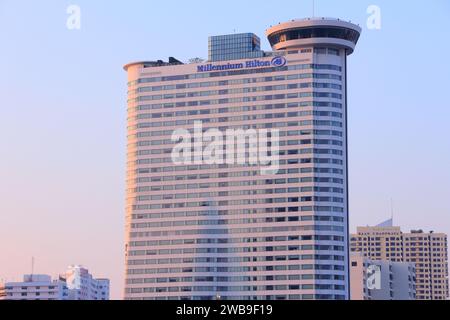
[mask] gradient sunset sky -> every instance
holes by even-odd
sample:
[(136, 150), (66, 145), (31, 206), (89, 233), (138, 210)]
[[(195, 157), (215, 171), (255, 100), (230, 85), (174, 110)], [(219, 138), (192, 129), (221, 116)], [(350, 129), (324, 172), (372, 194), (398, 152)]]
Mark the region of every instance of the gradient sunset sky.
[[(35, 272), (56, 276), (72, 264), (84, 264), (97, 277), (111, 278), (112, 298), (121, 298), (124, 272), (124, 218), (126, 143), (126, 74), (121, 67), (130, 61), (165, 59), (171, 55), (184, 62), (193, 57), (207, 57), (207, 36), (252, 31), (261, 37), (263, 49), (270, 49), (264, 34), (266, 28), (279, 22), (312, 15), (312, 0), (244, 1), (108, 1), (104, 0), (42, 1), (0, 0), (0, 165), (0, 279), (18, 282), (23, 274), (31, 272), (31, 257), (35, 256)], [(374, 225), (390, 217), (390, 198), (394, 199), (395, 223), (407, 231), (418, 228), (450, 234), (450, 27), (450, 2), (446, 0), (425, 1), (349, 0), (316, 0), (316, 16), (340, 18), (361, 24), (363, 32), (354, 54), (349, 58), (349, 104), (350, 220), (352, 232), (359, 225)], [(382, 30), (368, 30), (366, 25), (368, 5), (377, 5), (381, 8)], [(71, 3), (81, 7), (81, 30), (68, 30), (66, 9)]]

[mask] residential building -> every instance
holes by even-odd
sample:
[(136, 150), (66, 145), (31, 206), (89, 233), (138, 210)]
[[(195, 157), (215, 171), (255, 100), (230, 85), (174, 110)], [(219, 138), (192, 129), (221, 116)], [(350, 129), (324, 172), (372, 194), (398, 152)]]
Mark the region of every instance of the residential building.
[(357, 233), (351, 235), (351, 251), (360, 253), (372, 260), (387, 260), (397, 262), (410, 262), (415, 263), (416, 269), (416, 297), (420, 300), (446, 300), (449, 296), (448, 269), (448, 258), (447, 235), (443, 233), (430, 232), (426, 233), (421, 230), (412, 231), (409, 233), (403, 233), (399, 227), (394, 226), (387, 224), (371, 227), (357, 227)]
[(109, 288), (110, 284), (108, 279), (94, 279), (87, 269), (81, 266), (69, 266), (67, 272), (52, 280), (51, 276), (47, 275), (24, 275), (22, 282), (7, 282), (0, 285), (0, 300), (109, 300)]
[[(361, 254), (354, 253), (350, 255), (350, 276), (351, 300), (416, 300), (416, 272), (414, 263), (400, 262), (396, 262), (384, 260), (372, 260), (365, 257)], [(378, 287), (369, 285), (370, 283), (371, 270), (376, 270), (377, 273), (373, 275), (375, 280), (373, 281), (378, 281)]]
[(56, 279), (52, 280), (50, 276), (46, 275), (23, 275), (23, 282), (7, 282), (3, 284), (0, 284), (0, 300), (67, 300), (68, 296), (68, 290), (65, 282), (60, 279)]
[(110, 287), (109, 279), (104, 279), (102, 278), (96, 279), (89, 273), (88, 269), (78, 265), (73, 265), (69, 267), (64, 276), (67, 283), (67, 287), (69, 291), (69, 300), (109, 300), (109, 285)]

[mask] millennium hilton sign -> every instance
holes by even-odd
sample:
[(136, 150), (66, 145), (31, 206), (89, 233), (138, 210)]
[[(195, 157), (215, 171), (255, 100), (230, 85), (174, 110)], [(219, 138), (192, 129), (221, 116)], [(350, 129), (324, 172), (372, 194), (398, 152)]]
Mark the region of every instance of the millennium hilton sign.
[(245, 63), (237, 63), (215, 64), (211, 64), (201, 65), (197, 66), (197, 72), (225, 71), (230, 70), (234, 70), (251, 68), (272, 67), (281, 67), (287, 64), (287, 60), (282, 56), (275, 56), (271, 61), (263, 60), (256, 60), (258, 59), (246, 61)]

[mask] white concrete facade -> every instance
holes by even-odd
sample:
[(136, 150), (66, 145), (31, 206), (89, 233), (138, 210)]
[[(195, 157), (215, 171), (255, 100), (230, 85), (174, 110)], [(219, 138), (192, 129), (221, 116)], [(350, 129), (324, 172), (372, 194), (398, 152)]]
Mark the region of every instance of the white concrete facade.
[(7, 282), (0, 285), (0, 300), (109, 300), (109, 290), (110, 284), (108, 279), (94, 279), (87, 269), (80, 266), (69, 266), (67, 272), (52, 280), (50, 275), (24, 275), (23, 282)]
[[(395, 262), (380, 260), (371, 260), (359, 254), (354, 253), (350, 255), (350, 278), (351, 300), (416, 300), (416, 272), (414, 263)], [(368, 270), (369, 266), (376, 266), (380, 269), (379, 277), (380, 283), (380, 288), (370, 288), (368, 285)]]
[(66, 272), (65, 277), (67, 283), (68, 293), (68, 300), (109, 300), (109, 288), (110, 284), (108, 279), (96, 279), (89, 273), (88, 269), (84, 268), (85, 267), (74, 265), (76, 266), (70, 266)]
[(0, 285), (0, 300), (67, 300), (68, 296), (68, 290), (64, 281), (60, 280), (61, 279), (52, 280), (50, 276), (46, 275), (24, 275), (22, 282), (8, 282)]

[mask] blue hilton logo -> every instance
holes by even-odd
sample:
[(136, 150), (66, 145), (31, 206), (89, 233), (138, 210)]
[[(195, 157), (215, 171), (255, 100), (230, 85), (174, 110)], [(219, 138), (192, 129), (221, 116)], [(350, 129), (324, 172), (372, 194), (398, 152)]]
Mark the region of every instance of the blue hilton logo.
[(275, 67), (281, 67), (285, 65), (286, 65), (287, 61), (285, 57), (281, 56), (275, 56), (271, 61), (271, 65)]

